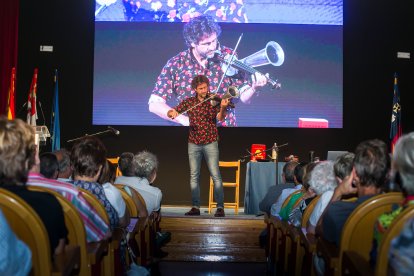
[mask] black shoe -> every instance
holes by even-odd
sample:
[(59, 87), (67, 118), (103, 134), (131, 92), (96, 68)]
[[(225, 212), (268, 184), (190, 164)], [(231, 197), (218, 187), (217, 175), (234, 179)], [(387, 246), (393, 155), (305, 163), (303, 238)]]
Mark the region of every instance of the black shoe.
[(192, 207), (190, 211), (185, 213), (186, 216), (199, 216), (200, 214), (200, 209), (198, 208)]
[(164, 245), (171, 240), (171, 233), (169, 232), (158, 232), (157, 231), (155, 240), (157, 248), (158, 247), (160, 247)]
[(225, 217), (225, 213), (223, 208), (217, 208), (216, 212), (214, 216), (217, 217)]

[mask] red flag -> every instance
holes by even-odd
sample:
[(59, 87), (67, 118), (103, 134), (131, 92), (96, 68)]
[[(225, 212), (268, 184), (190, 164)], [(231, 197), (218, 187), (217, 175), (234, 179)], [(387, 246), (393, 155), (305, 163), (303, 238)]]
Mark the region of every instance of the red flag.
[(394, 80), (394, 84), (393, 103), (392, 111), (391, 124), (390, 134), (391, 146), (391, 151), (393, 152), (398, 139), (402, 136), (401, 117), (401, 111), (400, 96), (398, 88), (397, 75), (395, 72)]
[(27, 123), (33, 126), (36, 126), (37, 114), (36, 104), (37, 84), (38, 69), (36, 67), (34, 70), (34, 74), (32, 80), (28, 97), (27, 108)]
[(13, 66), (12, 71), (10, 85), (8, 97), (7, 114), (8, 119), (11, 120), (15, 118), (15, 86), (16, 74), (15, 69)]

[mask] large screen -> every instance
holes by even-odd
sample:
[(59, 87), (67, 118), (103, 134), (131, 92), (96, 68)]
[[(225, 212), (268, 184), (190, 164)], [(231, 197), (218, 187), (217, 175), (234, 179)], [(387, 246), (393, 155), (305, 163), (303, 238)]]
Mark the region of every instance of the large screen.
[[(201, 73), (217, 70), (214, 74), (209, 75), (211, 92), (221, 96), (231, 96), (234, 107), (228, 114), (232, 121), (228, 126), (249, 127), (302, 127), (343, 128), (343, 1), (273, 0), (266, 1), (252, 0), (195, 0), (191, 1), (169, 0), (97, 0), (95, 14), (95, 36), (93, 102), (93, 125), (186, 126), (185, 120), (167, 120), (165, 111), (187, 97), (194, 95), (185, 79), (188, 74)], [(205, 15), (222, 29), (216, 40), (206, 41), (204, 47), (214, 44), (216, 49), (203, 66), (190, 64), (199, 61), (192, 52), (193, 46), (202, 47), (197, 43), (188, 45), (188, 39), (184, 38), (183, 30), (188, 22)], [(265, 84), (257, 87), (247, 99), (243, 98), (256, 79), (257, 74), (265, 79)], [(236, 94), (230, 93), (229, 86), (236, 88)], [(161, 109), (154, 108), (155, 105), (163, 105)], [(185, 60), (187, 53), (190, 61)]]

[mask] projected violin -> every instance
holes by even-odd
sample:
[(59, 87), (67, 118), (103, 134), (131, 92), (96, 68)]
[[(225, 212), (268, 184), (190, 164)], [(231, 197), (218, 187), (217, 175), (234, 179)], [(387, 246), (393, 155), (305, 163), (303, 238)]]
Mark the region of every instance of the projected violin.
[[(283, 64), (285, 55), (283, 50), (281, 46), (277, 43), (273, 41), (269, 41), (266, 45), (265, 48), (249, 56), (239, 60), (235, 58), (231, 61), (231, 54), (223, 54), (220, 50), (216, 50), (214, 57), (215, 58), (222, 62), (222, 69), (226, 74), (228, 76), (232, 76), (238, 73), (239, 70), (252, 74), (259, 73), (265, 76), (267, 80), (267, 83), (271, 85), (272, 89), (276, 88), (277, 89), (281, 88), (281, 83), (277, 79), (275, 80), (262, 73), (254, 68), (260, 66), (270, 64), (274, 66), (280, 66)], [(227, 66), (230, 60), (230, 66)]]

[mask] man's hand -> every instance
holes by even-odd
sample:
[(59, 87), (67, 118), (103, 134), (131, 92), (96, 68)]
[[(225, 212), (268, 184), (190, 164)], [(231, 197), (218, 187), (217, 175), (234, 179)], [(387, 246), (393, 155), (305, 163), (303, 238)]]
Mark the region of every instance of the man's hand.
[(253, 73), (251, 77), (252, 81), (252, 87), (254, 90), (258, 87), (262, 87), (266, 85), (267, 83), (267, 79), (269, 76), (269, 74), (264, 75), (258, 72), (257, 71), (254, 75)]
[(177, 111), (175, 109), (171, 109), (167, 112), (167, 116), (172, 119), (174, 119), (179, 115)]
[(220, 106), (222, 109), (226, 109), (229, 104), (230, 100), (231, 99), (226, 98), (228, 99), (222, 99), (220, 105)]
[(358, 191), (354, 184), (356, 177), (354, 174), (355, 173), (354, 168), (353, 170), (349, 176), (347, 176), (343, 179), (338, 179), (338, 185), (335, 190), (331, 202), (341, 200), (342, 196), (351, 194), (356, 193)]

